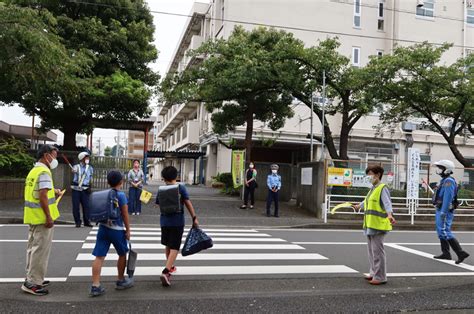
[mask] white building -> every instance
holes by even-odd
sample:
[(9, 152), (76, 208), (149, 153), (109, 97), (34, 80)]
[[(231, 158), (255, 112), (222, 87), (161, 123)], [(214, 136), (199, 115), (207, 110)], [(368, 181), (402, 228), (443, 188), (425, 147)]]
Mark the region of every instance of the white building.
[[(209, 4), (197, 3), (193, 6), (168, 71), (181, 71), (190, 65), (199, 61), (199, 57), (191, 58), (186, 56), (187, 50), (198, 48), (204, 41), (215, 38), (228, 38), (235, 25), (239, 24), (248, 29), (261, 25), (280, 27), (292, 32), (309, 46), (316, 45), (318, 40), (337, 36), (341, 43), (340, 52), (351, 58), (354, 66), (364, 66), (372, 55), (390, 53), (395, 45), (408, 45), (424, 41), (435, 43), (451, 42), (454, 46), (444, 56), (444, 62), (450, 63), (474, 50), (474, 10), (469, 1), (425, 0), (424, 7), (417, 7), (418, 0), (320, 0), (316, 1), (302, 0), (214, 0)], [(230, 172), (231, 162), (231, 151), (224, 144), (230, 140), (240, 142), (245, 137), (245, 126), (239, 127), (225, 138), (219, 138), (212, 132), (211, 115), (201, 103), (172, 104), (166, 102), (158, 109), (157, 130), (156, 136), (161, 140), (159, 147), (162, 151), (201, 150), (206, 156), (198, 163), (199, 171), (207, 184), (216, 173)], [(378, 114), (374, 113), (358, 121), (350, 134), (349, 154), (351, 159), (361, 160), (361, 164), (370, 161), (386, 161), (392, 164), (391, 170), (397, 171), (402, 183), (405, 176), (404, 168), (395, 169), (395, 163), (406, 163), (407, 147), (419, 148), (422, 155), (422, 161), (428, 163), (440, 159), (455, 159), (444, 140), (439, 134), (426, 130), (416, 130), (417, 121), (412, 119), (381, 135), (377, 135), (373, 127), (380, 124)], [(295, 104), (294, 117), (288, 120), (282, 129), (274, 132), (258, 121), (254, 125), (254, 149), (251, 155), (255, 161), (265, 161), (293, 163), (309, 160), (309, 150), (310, 110), (304, 105)], [(167, 158), (156, 163), (156, 174), (165, 165), (174, 165), (181, 170), (181, 180), (191, 183), (194, 169), (193, 160), (180, 160)], [(459, 136), (457, 140), (461, 152), (468, 158), (474, 158), (474, 140)], [(328, 117), (336, 142), (342, 120), (337, 117)], [(315, 117), (314, 134), (321, 134), (321, 125)], [(463, 169), (455, 173), (459, 181), (463, 176)], [(265, 143), (274, 142), (271, 147), (266, 147)]]

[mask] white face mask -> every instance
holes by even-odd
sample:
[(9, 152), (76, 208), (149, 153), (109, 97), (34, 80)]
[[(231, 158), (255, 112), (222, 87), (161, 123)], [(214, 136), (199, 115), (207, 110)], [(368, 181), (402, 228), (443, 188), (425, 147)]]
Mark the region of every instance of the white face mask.
[(368, 176), (370, 181), (372, 185), (375, 185), (376, 181), (375, 176), (371, 175), (369, 176)]
[(273, 169), (272, 172), (273, 174), (277, 174), (278, 170)]
[(251, 163), (249, 166), (250, 169), (253, 169), (254, 167), (253, 163), (252, 165)]
[(58, 163), (57, 159), (53, 158), (51, 162), (50, 161), (49, 166), (51, 170), (57, 168), (58, 164)]
[(441, 175), (443, 174), (444, 170), (438, 167), (437, 166), (436, 173), (436, 174)]

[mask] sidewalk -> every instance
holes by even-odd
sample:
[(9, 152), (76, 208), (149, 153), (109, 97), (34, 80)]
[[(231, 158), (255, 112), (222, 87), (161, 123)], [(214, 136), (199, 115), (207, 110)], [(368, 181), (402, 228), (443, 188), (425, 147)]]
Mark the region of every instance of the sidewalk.
[[(187, 186), (191, 199), (196, 211), (200, 225), (205, 226), (240, 227), (245, 228), (254, 227), (261, 228), (265, 227), (276, 228), (306, 228), (329, 229), (362, 229), (362, 215), (350, 220), (344, 219), (331, 219), (325, 224), (322, 219), (318, 219), (306, 211), (296, 206), (296, 201), (280, 204), (280, 218), (266, 217), (265, 212), (265, 202), (256, 202), (254, 209), (240, 209), (242, 202), (238, 197), (231, 197), (223, 194), (217, 189), (199, 186)], [(142, 204), (142, 214), (138, 216), (130, 216), (130, 224), (142, 224), (159, 226), (159, 208), (153, 204), (158, 186), (158, 182), (153, 182), (144, 188), (153, 193), (153, 197), (149, 204)], [(0, 223), (22, 223), (23, 215), (23, 200), (8, 200), (0, 202)], [(57, 223), (74, 224), (72, 213), (72, 203), (70, 195), (65, 195), (59, 206), (61, 215)], [(434, 230), (434, 221), (416, 221), (415, 225), (410, 225), (409, 221), (399, 220), (394, 229), (405, 230)], [(455, 223), (453, 230), (465, 230), (474, 231), (474, 223)], [(190, 225), (189, 215), (186, 215), (186, 223)]]

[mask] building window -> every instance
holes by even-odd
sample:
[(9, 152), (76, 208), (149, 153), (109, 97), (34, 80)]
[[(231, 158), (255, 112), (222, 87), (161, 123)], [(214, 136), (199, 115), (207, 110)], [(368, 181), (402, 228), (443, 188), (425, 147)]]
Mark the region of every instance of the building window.
[(466, 23), (469, 24), (474, 25), (474, 8), (468, 8), (467, 10), (466, 19)]
[(353, 25), (358, 28), (361, 27), (361, 0), (355, 0), (354, 3), (354, 16)]
[(360, 47), (353, 47), (352, 50), (352, 62), (353, 66), (359, 67), (360, 65)]
[(434, 0), (425, 0), (423, 6), (419, 7), (416, 8), (416, 15), (419, 16), (429, 17), (433, 18), (434, 16)]
[(383, 56), (383, 50), (377, 50), (377, 56), (379, 57)]
[(384, 29), (384, 0), (380, 0), (378, 6), (378, 29), (379, 31), (383, 31)]

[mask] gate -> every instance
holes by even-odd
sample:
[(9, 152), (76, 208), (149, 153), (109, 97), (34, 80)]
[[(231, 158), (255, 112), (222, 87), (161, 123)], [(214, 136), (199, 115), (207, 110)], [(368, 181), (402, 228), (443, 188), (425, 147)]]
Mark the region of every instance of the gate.
[(127, 177), (129, 171), (133, 166), (133, 162), (134, 158), (112, 157), (96, 156), (90, 156), (90, 162), (94, 170), (92, 181), (92, 188), (95, 190), (100, 190), (109, 188), (107, 181), (107, 173), (111, 170), (117, 170), (121, 172), (124, 178), (123, 187), (124, 190), (128, 190), (129, 186), (128, 182)]

